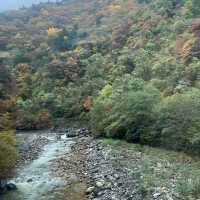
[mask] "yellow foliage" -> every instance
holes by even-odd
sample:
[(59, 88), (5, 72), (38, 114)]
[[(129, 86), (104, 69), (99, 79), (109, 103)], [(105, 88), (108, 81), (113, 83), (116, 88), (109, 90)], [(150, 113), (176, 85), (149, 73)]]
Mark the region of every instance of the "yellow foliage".
[(143, 47), (146, 43), (146, 38), (138, 37), (130, 36), (127, 40), (126, 45), (131, 48), (139, 48)]
[(180, 55), (183, 59), (184, 57), (184, 59), (189, 57), (192, 53), (192, 49), (196, 41), (196, 39), (194, 38), (190, 38), (192, 39), (187, 40), (184, 44), (181, 50)]
[(13, 130), (10, 130), (6, 131), (1, 131), (0, 134), (0, 141), (8, 145), (10, 145), (14, 147), (16, 145), (16, 141), (14, 135), (14, 131)]
[(11, 145), (8, 145), (0, 140), (0, 179), (6, 179), (11, 177), (14, 168), (18, 157), (15, 147)]
[(6, 112), (8, 113), (0, 113), (0, 131), (3, 130), (3, 131), (6, 130), (10, 130), (12, 127), (11, 117), (10, 113)]
[(100, 92), (100, 94), (99, 92), (100, 97), (104, 98), (110, 95), (112, 91), (112, 86), (109, 84), (107, 84)]
[(16, 145), (16, 141), (14, 135), (14, 131), (10, 130), (6, 131), (0, 131), (0, 180), (3, 179), (5, 179), (11, 177), (12, 173), (16, 163), (16, 161), (18, 157), (15, 146)]
[(108, 7), (108, 11), (112, 13), (115, 13), (121, 11), (121, 6), (119, 5), (113, 5), (115, 4), (111, 5)]
[(50, 27), (47, 31), (48, 38), (49, 37), (55, 37), (58, 33), (62, 31), (62, 29), (59, 29), (54, 27)]
[(84, 48), (80, 47), (82, 46), (77, 46), (75, 50), (73, 51), (78, 55), (82, 55), (84, 52)]

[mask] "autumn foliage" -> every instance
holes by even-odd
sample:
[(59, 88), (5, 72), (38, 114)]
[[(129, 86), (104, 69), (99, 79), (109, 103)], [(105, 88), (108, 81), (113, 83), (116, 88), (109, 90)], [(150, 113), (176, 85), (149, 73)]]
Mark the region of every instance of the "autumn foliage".
[(50, 128), (52, 125), (52, 118), (49, 112), (45, 111), (42, 111), (38, 113), (36, 119), (36, 125), (37, 129)]

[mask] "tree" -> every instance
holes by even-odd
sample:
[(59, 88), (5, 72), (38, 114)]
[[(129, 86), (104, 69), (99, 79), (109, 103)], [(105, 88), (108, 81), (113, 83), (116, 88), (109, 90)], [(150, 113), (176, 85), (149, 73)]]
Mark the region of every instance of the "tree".
[(13, 133), (9, 131), (3, 131), (5, 132), (0, 132), (0, 184), (2, 180), (6, 180), (8, 178), (12, 176), (12, 173), (16, 163), (17, 155), (16, 149), (15, 146), (15, 142)]
[(160, 134), (160, 145), (170, 149), (186, 151), (194, 154), (195, 153), (199, 154), (200, 152), (199, 144), (200, 144), (200, 104), (200, 92), (198, 89), (194, 89), (183, 93), (178, 93), (163, 100), (158, 107), (158, 116), (156, 126), (155, 126)]
[(25, 100), (31, 97), (32, 85), (32, 78), (31, 67), (27, 64), (18, 64), (16, 67), (15, 71), (16, 73), (16, 83), (18, 94), (21, 98)]
[(93, 128), (96, 134), (104, 134), (109, 137), (115, 137), (124, 138), (129, 141), (142, 142), (144, 141), (144, 137), (143, 137), (150, 128), (151, 123), (153, 123), (154, 119), (154, 108), (157, 102), (159, 102), (159, 94), (158, 90), (149, 85), (145, 85), (144, 81), (140, 79), (133, 79), (130, 75), (126, 75), (113, 83), (113, 86), (107, 85), (102, 89), (97, 98), (94, 102), (94, 105), (91, 111), (91, 117), (93, 124)]

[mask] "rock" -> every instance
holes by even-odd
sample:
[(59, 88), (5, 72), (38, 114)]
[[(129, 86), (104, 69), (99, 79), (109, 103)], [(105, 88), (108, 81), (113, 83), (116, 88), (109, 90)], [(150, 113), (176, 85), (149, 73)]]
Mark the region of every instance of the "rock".
[(107, 184), (106, 182), (105, 188), (107, 189), (111, 189), (112, 185), (111, 181), (110, 183), (109, 181)]
[(95, 189), (95, 187), (93, 186), (88, 188), (87, 187), (86, 194), (88, 194), (92, 193)]
[(17, 186), (16, 185), (12, 183), (8, 183), (7, 185), (6, 183), (6, 188), (8, 191), (17, 190)]
[(6, 181), (1, 181), (0, 179), (0, 194), (5, 192), (6, 190)]
[(153, 196), (154, 199), (157, 199), (160, 195), (161, 197), (161, 193), (154, 193)]
[(71, 131), (66, 132), (66, 136), (69, 137), (74, 137), (78, 136), (77, 132), (73, 130), (69, 130)]
[(118, 174), (114, 174), (114, 176), (117, 180), (118, 179), (120, 178)]
[(31, 178), (27, 180), (28, 183), (33, 181), (33, 179)]
[(101, 181), (97, 181), (96, 184), (97, 187), (102, 188), (105, 184), (104, 180), (99, 180)]

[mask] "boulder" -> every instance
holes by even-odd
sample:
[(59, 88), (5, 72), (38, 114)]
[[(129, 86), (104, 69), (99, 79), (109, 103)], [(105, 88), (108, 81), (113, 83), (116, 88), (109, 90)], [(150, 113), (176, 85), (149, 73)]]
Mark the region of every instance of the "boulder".
[(10, 191), (17, 190), (17, 186), (16, 185), (12, 183), (8, 183), (7, 185), (6, 183), (6, 187), (7, 191)]
[(28, 183), (33, 182), (33, 179), (31, 178), (27, 180)]
[(4, 181), (0, 180), (0, 194), (5, 192), (6, 190), (6, 181)]
[(96, 182), (96, 186), (99, 188), (101, 188), (105, 185), (105, 181), (103, 180), (98, 181)]
[(77, 132), (75, 131), (71, 131), (67, 133), (66, 132), (66, 136), (70, 138), (70, 137), (74, 137), (78, 136)]
[(83, 136), (85, 136), (89, 135), (90, 131), (89, 130), (85, 128), (82, 128), (78, 130), (78, 135)]

